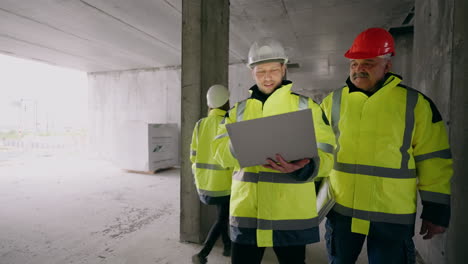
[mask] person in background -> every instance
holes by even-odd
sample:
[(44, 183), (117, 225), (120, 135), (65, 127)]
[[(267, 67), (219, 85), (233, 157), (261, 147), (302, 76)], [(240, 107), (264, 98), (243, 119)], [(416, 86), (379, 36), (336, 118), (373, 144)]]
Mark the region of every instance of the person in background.
[[(234, 168), (230, 207), (230, 237), (233, 242), (231, 259), (233, 264), (260, 264), (266, 247), (272, 247), (280, 263), (289, 264), (304, 264), (306, 244), (319, 242), (319, 233), (314, 180), (319, 177), (327, 177), (333, 164), (334, 135), (319, 105), (307, 97), (296, 94), (291, 91), (292, 81), (285, 80), (287, 57), (281, 44), (272, 38), (265, 38), (252, 44), (248, 57), (253, 79), (256, 84), (250, 88), (251, 96), (247, 99), (237, 103), (228, 112), (218, 130), (218, 134), (213, 143), (213, 153), (221, 166)], [(231, 151), (230, 138), (226, 130), (226, 124), (297, 111), (308, 108), (312, 110), (313, 119), (318, 147), (318, 156), (311, 159), (307, 158), (289, 162), (279, 155), (265, 161), (265, 165), (241, 168), (235, 156)], [(259, 131), (251, 131), (251, 133), (262, 133)]]
[(421, 234), (424, 239), (430, 239), (437, 234), (443, 233), (448, 226), (450, 217), (450, 180), (453, 174), (451, 153), (445, 126), (442, 117), (434, 103), (425, 95), (401, 83), (402, 77), (391, 72), (391, 57), (395, 55), (394, 39), (389, 32), (381, 28), (369, 28), (358, 35), (345, 55), (349, 60), (349, 76), (344, 87), (333, 92), (326, 97), (321, 104), (333, 128), (336, 138), (335, 164), (330, 179), (337, 203), (328, 215), (326, 226), (326, 238), (330, 263), (355, 263), (366, 238), (369, 263), (374, 264), (399, 263), (415, 263), (413, 238), (417, 204), (418, 191), (423, 205)]
[(227, 88), (218, 84), (210, 87), (207, 93), (207, 103), (210, 110), (208, 116), (198, 121), (195, 126), (192, 137), (190, 159), (192, 163), (192, 169), (195, 179), (196, 187), (199, 195), (200, 201), (208, 205), (216, 205), (217, 209), (217, 217), (216, 221), (211, 228), (201, 251), (192, 257), (192, 262), (199, 264), (207, 263), (207, 258), (213, 247), (217, 239), (221, 236), (224, 244), (223, 256), (230, 256), (231, 250), (231, 242), (228, 233), (229, 202), (232, 177), (232, 169), (220, 166), (219, 163), (214, 160), (211, 145), (214, 138), (216, 136), (218, 124), (220, 123), (229, 107), (229, 93)]

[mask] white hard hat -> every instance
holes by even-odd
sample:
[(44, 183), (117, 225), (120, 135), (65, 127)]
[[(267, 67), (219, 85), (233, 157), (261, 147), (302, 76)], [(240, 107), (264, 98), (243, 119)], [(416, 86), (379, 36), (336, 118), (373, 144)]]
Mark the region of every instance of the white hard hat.
[(253, 43), (250, 48), (248, 56), (248, 65), (251, 69), (257, 64), (262, 62), (271, 61), (279, 61), (285, 64), (287, 63), (288, 59), (285, 53), (283, 46), (279, 42), (274, 39), (270, 38), (263, 38)]
[(206, 97), (207, 95), (207, 103), (210, 108), (217, 108), (222, 106), (228, 101), (229, 97), (229, 93), (228, 89), (224, 86), (219, 84), (214, 84), (216, 85), (211, 86), (208, 91)]

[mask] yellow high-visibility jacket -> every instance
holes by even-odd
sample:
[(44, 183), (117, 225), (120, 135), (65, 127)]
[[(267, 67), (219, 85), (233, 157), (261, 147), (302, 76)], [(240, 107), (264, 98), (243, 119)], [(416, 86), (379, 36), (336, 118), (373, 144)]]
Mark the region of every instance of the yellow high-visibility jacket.
[(192, 163), (192, 171), (194, 175), (196, 185), (200, 200), (206, 204), (217, 204), (229, 202), (232, 177), (232, 169), (220, 166), (219, 163), (214, 160), (214, 156), (211, 149), (212, 142), (217, 132), (217, 128), (227, 111), (219, 109), (212, 109), (209, 113), (208, 117), (202, 119), (197, 122), (193, 131), (191, 146), (190, 159)]
[[(385, 78), (381, 88), (370, 96), (360, 91), (348, 80), (348, 85), (329, 94), (323, 101), (321, 105), (330, 121), (336, 136), (335, 162), (330, 179), (337, 203), (333, 209), (336, 212), (352, 218), (352, 232), (368, 234), (370, 222), (413, 225), (415, 221), (418, 189), (423, 203), (440, 205), (450, 208), (450, 179), (453, 173), (451, 154), (445, 126), (437, 109), (430, 99), (413, 89), (400, 84), (402, 78), (389, 72)], [(447, 223), (436, 223), (440, 225), (448, 225), (448, 220), (443, 221)]]
[[(216, 160), (224, 167), (234, 167), (234, 173), (231, 191), (230, 210), (230, 219), (231, 239), (236, 243), (256, 245), (262, 247), (303, 245), (319, 241), (318, 225), (316, 205), (316, 196), (314, 182), (314, 177), (327, 177), (333, 164), (334, 135), (319, 105), (314, 102), (309, 98), (295, 94), (291, 92), (292, 83), (288, 81), (283, 81), (283, 85), (277, 89), (264, 101), (259, 97), (267, 97), (259, 91), (257, 85), (251, 88), (252, 94), (250, 98), (236, 104), (228, 113), (218, 131), (218, 135), (213, 143), (213, 147)], [(312, 167), (307, 177), (298, 180), (293, 174), (285, 174), (259, 166), (241, 168), (237, 160), (231, 152), (229, 136), (226, 131), (225, 124), (297, 111), (306, 108), (312, 109), (319, 156), (310, 163)], [(250, 133), (265, 133), (257, 130)]]

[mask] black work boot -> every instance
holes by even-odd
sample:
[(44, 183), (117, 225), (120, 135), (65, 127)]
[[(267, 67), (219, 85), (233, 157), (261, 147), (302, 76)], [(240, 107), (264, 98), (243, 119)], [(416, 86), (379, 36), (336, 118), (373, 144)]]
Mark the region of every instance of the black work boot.
[(228, 245), (224, 245), (223, 256), (230, 257), (231, 255), (231, 244), (229, 243)]
[(200, 253), (193, 255), (192, 258), (192, 263), (195, 264), (206, 264), (207, 262), (207, 258), (204, 256), (200, 255)]

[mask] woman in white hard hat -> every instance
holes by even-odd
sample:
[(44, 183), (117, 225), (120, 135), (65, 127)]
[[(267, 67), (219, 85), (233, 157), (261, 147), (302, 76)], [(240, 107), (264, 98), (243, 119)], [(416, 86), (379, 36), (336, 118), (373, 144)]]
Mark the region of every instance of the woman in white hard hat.
[(200, 201), (208, 205), (216, 205), (217, 209), (217, 219), (211, 228), (201, 251), (192, 257), (192, 263), (202, 264), (207, 262), (207, 257), (211, 251), (217, 239), (221, 236), (224, 244), (223, 256), (230, 256), (231, 250), (231, 242), (228, 235), (229, 202), (231, 185), (232, 169), (221, 167), (213, 158), (213, 154), (211, 151), (211, 143), (216, 134), (218, 125), (221, 121), (229, 108), (229, 93), (227, 88), (222, 85), (217, 84), (210, 87), (207, 93), (207, 104), (210, 109), (207, 117), (202, 119), (197, 122), (193, 132), (190, 157), (192, 164), (192, 170), (194, 174), (196, 187), (199, 195)]

